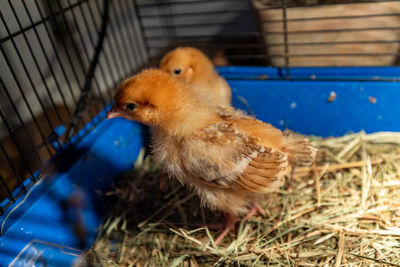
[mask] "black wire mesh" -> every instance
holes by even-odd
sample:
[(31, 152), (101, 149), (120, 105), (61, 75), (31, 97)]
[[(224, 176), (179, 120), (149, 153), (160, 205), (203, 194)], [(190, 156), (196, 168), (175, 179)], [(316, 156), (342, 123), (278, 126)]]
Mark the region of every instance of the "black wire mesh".
[(136, 0), (5, 0), (0, 2), (0, 51), (0, 118), (0, 202), (0, 214), (33, 184), (45, 171), (46, 162), (54, 158), (71, 142), (71, 138), (110, 102), (115, 87), (120, 81), (144, 66), (156, 66), (164, 53), (177, 46), (195, 46), (206, 52), (216, 65), (280, 66), (286, 68), (286, 78), (290, 79), (291, 66), (388, 65), (399, 64), (400, 32), (400, 1), (300, 0)]
[(136, 71), (147, 62), (147, 54), (140, 31), (140, 26), (136, 17), (135, 3), (131, 1), (81, 0), (35, 0), (29, 1), (9, 0), (0, 2), (1, 17), (0, 28), (1, 51), (0, 56), (1, 71), (0, 80), (0, 114), (1, 118), (0, 137), (0, 200), (0, 214), (22, 194), (46, 171), (45, 166), (47, 161), (56, 157), (59, 152), (71, 144), (72, 137), (111, 102), (112, 91), (119, 82)]
[(195, 46), (205, 51), (211, 58), (222, 54), (228, 65), (270, 65), (283, 67), (298, 66), (386, 66), (399, 64), (400, 49), (400, 1), (308, 0), (261, 0), (243, 1), (233, 0), (211, 1), (146, 1), (140, 1), (139, 16), (145, 32), (146, 43), (151, 55), (157, 58), (157, 53), (162, 53), (176, 46)]

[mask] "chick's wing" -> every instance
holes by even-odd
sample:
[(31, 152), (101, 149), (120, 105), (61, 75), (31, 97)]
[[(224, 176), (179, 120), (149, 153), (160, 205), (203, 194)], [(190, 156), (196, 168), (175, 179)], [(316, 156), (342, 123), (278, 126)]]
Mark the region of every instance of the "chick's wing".
[(186, 152), (182, 164), (186, 169), (185, 171), (193, 177), (197, 177), (209, 185), (226, 188), (234, 188), (240, 190), (245, 190), (254, 193), (264, 193), (276, 190), (283, 182), (283, 176), (288, 173), (289, 169), (287, 155), (279, 151), (275, 151), (271, 148), (257, 144), (256, 139), (246, 136), (236, 129), (232, 123), (226, 122), (219, 122), (210, 126), (196, 136), (186, 142), (183, 149)]

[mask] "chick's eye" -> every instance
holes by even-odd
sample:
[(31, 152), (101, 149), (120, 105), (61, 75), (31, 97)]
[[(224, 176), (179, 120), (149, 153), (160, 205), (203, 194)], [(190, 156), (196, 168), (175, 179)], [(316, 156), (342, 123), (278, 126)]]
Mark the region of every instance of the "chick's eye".
[(136, 109), (137, 107), (137, 105), (133, 103), (128, 103), (126, 106), (126, 110), (128, 111), (132, 111)]
[(175, 69), (173, 73), (176, 75), (179, 75), (181, 73), (181, 69), (180, 68), (176, 68), (178, 69)]

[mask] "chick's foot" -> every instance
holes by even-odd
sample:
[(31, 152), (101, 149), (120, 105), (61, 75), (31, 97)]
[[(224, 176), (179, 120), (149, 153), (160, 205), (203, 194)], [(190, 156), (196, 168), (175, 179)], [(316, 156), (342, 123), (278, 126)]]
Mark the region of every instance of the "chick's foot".
[(217, 238), (215, 241), (215, 245), (216, 243), (217, 245), (224, 239), (227, 234), (235, 229), (235, 224), (241, 220), (235, 215), (229, 214), (226, 216), (226, 220), (224, 224), (224, 228), (222, 232)]
[(260, 205), (258, 201), (255, 201), (252, 206), (252, 207), (245, 217), (242, 219), (245, 221), (250, 219), (258, 213), (263, 216), (265, 216), (265, 212), (261, 206)]
[[(224, 224), (222, 224), (206, 225), (211, 229), (219, 229), (223, 230), (221, 234), (220, 234), (214, 242), (218, 245), (224, 239), (227, 234), (235, 229), (235, 226), (240, 220), (237, 216), (230, 214), (225, 214), (226, 220)], [(263, 216), (265, 215), (265, 212), (257, 201), (255, 201), (252, 206), (252, 207), (245, 217), (242, 220), (245, 221), (250, 219), (258, 213)]]

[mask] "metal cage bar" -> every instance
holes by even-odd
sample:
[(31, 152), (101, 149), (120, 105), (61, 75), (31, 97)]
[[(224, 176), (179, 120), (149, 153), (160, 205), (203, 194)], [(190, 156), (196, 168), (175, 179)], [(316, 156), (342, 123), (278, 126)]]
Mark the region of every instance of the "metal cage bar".
[[(112, 92), (118, 83), (148, 62), (147, 50), (144, 46), (141, 30), (133, 1), (117, 3), (106, 0), (100, 2), (96, 0), (16, 1), (10, 0), (1, 4), (2, 13), (8, 13), (0, 18), (0, 48), (3, 66), (0, 77), (1, 87), (0, 94), (4, 96), (0, 104), (1, 121), (0, 136), (0, 158), (3, 162), (0, 166), (0, 213), (4, 212), (38, 177), (37, 170), (41, 173), (46, 173), (47, 161), (57, 157), (65, 149), (79, 142), (85, 135), (74, 135), (112, 100)], [(101, 121), (97, 119), (85, 130), (86, 135)], [(20, 188), (18, 195), (13, 193), (17, 187)], [(25, 181), (30, 176), (31, 184)], [(17, 90), (11, 91), (11, 87)]]

